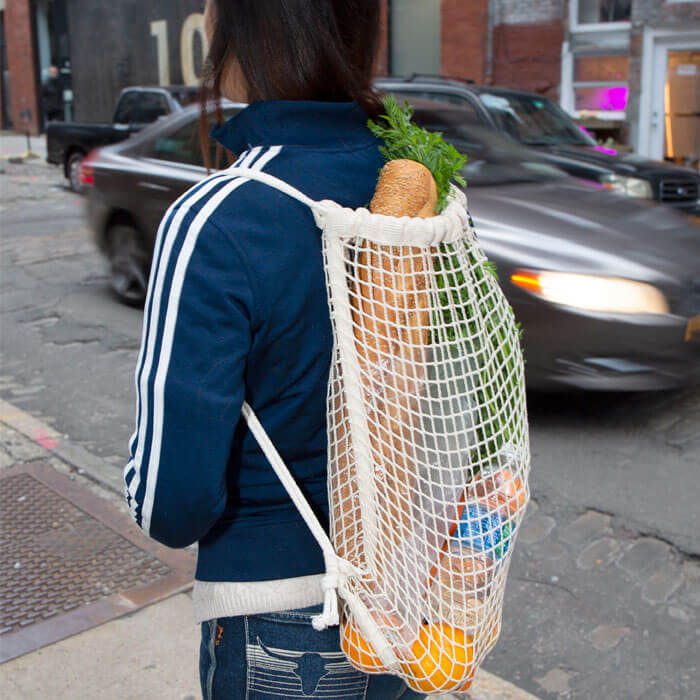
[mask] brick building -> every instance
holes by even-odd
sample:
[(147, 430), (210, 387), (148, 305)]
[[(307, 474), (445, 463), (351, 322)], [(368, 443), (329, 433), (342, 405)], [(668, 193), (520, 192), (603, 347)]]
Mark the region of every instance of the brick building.
[[(378, 73), (408, 74), (418, 72), (470, 78), (475, 82), (520, 87), (555, 98), (601, 138), (608, 136), (654, 158), (697, 156), (700, 114), (700, 0), (382, 0), (384, 20)], [(17, 129), (28, 123), (35, 132), (40, 126), (38, 90), (50, 61), (60, 61), (68, 99), (67, 117), (85, 120), (109, 119), (118, 91), (128, 84), (196, 83), (205, 49), (201, 20), (201, 0), (0, 0), (0, 37), (3, 74), (2, 107)]]
[(48, 76), (48, 69), (52, 64), (59, 67), (65, 102), (65, 118), (71, 118), (71, 60), (67, 12), (68, 0), (0, 0), (0, 115), (2, 128), (14, 128), (19, 131), (38, 133), (42, 124), (40, 97), (41, 84)]
[(700, 0), (389, 0), (388, 69), (395, 74), (434, 73), (472, 79), (476, 82), (524, 88), (552, 97), (597, 135), (655, 158), (666, 157), (697, 164), (700, 153)]

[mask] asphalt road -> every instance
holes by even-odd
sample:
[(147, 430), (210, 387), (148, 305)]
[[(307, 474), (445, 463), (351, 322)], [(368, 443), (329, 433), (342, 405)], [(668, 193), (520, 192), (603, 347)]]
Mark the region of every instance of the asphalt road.
[[(501, 642), (485, 665), (487, 669), (543, 697), (620, 698), (695, 698), (700, 677), (696, 655), (700, 606), (700, 485), (700, 388), (689, 387), (675, 392), (627, 395), (529, 396), (533, 464), (532, 479), (533, 505), (520, 532), (510, 576)], [(81, 198), (65, 190), (60, 172), (38, 163), (4, 164), (0, 178), (0, 352), (0, 396), (47, 422), (120, 470), (127, 459), (127, 444), (134, 427), (134, 371), (142, 325), (142, 311), (118, 304), (108, 289), (105, 263), (95, 250), (83, 220)]]

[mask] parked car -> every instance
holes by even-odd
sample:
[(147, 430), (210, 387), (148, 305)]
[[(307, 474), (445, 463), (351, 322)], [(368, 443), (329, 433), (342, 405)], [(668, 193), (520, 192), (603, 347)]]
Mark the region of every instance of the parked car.
[(534, 93), (508, 88), (476, 85), (471, 82), (430, 76), (415, 75), (409, 78), (383, 78), (376, 81), (377, 89), (411, 99), (423, 98), (460, 106), (471, 113), (474, 120), (525, 146), (536, 149), (553, 164), (573, 176), (599, 182), (612, 191), (641, 199), (652, 199), (692, 215), (700, 216), (700, 174), (690, 169), (599, 146), (561, 107), (552, 101)]
[(79, 179), (79, 170), (82, 159), (93, 148), (122, 141), (158, 118), (180, 111), (197, 99), (198, 92), (196, 88), (180, 86), (181, 87), (128, 87), (121, 92), (116, 105), (112, 123), (85, 122), (50, 122), (47, 128), (47, 162), (62, 166), (71, 189), (79, 193), (82, 189)]
[[(484, 251), (497, 264), (502, 286), (524, 328), (527, 380), (531, 388), (619, 390), (658, 389), (700, 380), (700, 314), (700, 228), (671, 209), (610, 193), (599, 185), (573, 179), (534, 153), (500, 137), (494, 130), (475, 124), (468, 111), (446, 105), (417, 102), (416, 120), (428, 128), (438, 130), (470, 158), (463, 172), (467, 179), (470, 208)], [(198, 142), (197, 109), (189, 109), (149, 127), (127, 142), (101, 149), (84, 165), (89, 182), (88, 216), (98, 247), (109, 259), (113, 291), (131, 303), (143, 303), (157, 226), (170, 202), (206, 175)], [(225, 112), (227, 118), (244, 106), (227, 104)]]

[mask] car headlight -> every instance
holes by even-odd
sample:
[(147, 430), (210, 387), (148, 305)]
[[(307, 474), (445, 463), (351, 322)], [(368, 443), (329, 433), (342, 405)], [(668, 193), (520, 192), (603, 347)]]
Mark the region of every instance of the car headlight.
[(597, 312), (632, 314), (669, 314), (669, 307), (665, 297), (657, 288), (649, 284), (628, 279), (573, 273), (546, 271), (518, 270), (511, 277), (511, 283), (551, 303)]
[(615, 193), (638, 198), (644, 198), (649, 199), (653, 198), (653, 194), (650, 182), (640, 178), (611, 174), (602, 177), (602, 183), (605, 188)]

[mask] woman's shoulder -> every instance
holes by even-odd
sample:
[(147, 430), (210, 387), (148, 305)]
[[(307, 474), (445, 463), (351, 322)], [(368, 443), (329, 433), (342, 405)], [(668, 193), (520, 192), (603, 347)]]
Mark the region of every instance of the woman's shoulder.
[[(322, 152), (282, 146), (258, 147), (245, 151), (230, 168), (214, 173), (190, 189), (175, 206), (185, 207), (200, 216), (200, 220), (236, 233), (238, 238), (260, 227), (284, 227), (288, 224), (298, 226), (305, 222), (314, 225), (307, 206), (308, 200), (332, 199), (345, 206), (355, 207), (364, 206), (371, 198), (382, 162), (376, 146), (371, 144), (360, 149)], [(286, 184), (301, 194), (301, 201), (284, 189)]]

